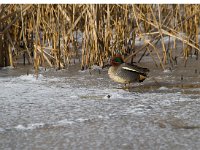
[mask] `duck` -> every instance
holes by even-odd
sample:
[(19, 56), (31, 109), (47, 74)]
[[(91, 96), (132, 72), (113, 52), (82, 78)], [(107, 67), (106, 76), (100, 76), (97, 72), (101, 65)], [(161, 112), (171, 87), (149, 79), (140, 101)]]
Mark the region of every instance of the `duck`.
[(148, 76), (147, 76), (150, 70), (148, 68), (144, 68), (136, 65), (134, 64), (125, 63), (123, 59), (121, 54), (116, 54), (115, 56), (110, 59), (110, 65), (111, 65), (109, 69), (108, 70), (108, 74), (109, 76), (113, 81), (127, 85), (127, 84), (130, 85), (130, 83), (137, 82), (139, 83), (144, 81)]

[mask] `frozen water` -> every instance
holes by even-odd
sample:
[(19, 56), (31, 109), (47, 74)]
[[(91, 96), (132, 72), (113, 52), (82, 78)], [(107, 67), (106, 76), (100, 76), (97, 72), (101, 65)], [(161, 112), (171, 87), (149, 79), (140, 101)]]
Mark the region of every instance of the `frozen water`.
[[(25, 149), (33, 149), (38, 150), (45, 149), (114, 149), (149, 149), (172, 149), (191, 150), (200, 148), (200, 107), (199, 94), (195, 98), (193, 94), (184, 94), (183, 90), (179, 88), (169, 88), (164, 85), (158, 88), (149, 88), (145, 89), (146, 85), (153, 83), (150, 77), (141, 86), (137, 85), (130, 91), (122, 89), (120, 84), (116, 84), (109, 79), (107, 75), (107, 70), (101, 70), (101, 73), (95, 69), (82, 72), (76, 65), (64, 70), (58, 71), (51, 69), (46, 70), (41, 68), (37, 79), (31, 68), (5, 69), (0, 70), (0, 149), (14, 149), (18, 150)], [(166, 79), (169, 81), (175, 81), (176, 77), (172, 77), (171, 72), (160, 74), (155, 73), (158, 80)], [(200, 91), (197, 87), (195, 91)], [(29, 73), (27, 76), (27, 69)]]

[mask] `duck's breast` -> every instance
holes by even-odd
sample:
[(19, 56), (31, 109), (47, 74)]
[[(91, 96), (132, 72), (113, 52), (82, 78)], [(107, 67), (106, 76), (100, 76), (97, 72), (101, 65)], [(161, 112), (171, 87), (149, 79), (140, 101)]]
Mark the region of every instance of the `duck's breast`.
[(128, 70), (125, 70), (121, 67), (113, 67), (113, 66), (109, 68), (108, 73), (109, 77), (116, 82), (123, 83), (129, 83), (134, 82), (139, 80), (139, 74), (136, 73)]

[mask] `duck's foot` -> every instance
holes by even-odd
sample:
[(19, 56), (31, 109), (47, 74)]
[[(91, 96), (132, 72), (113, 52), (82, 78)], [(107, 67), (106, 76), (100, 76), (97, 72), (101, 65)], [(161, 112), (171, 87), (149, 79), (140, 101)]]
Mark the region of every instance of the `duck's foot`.
[(140, 86), (135, 86), (131, 85), (133, 86), (129, 85), (124, 85), (126, 86), (122, 87), (122, 89), (127, 90), (130, 92), (142, 92), (143, 91), (142, 88), (138, 87)]
[(131, 91), (135, 88), (134, 86), (130, 86), (130, 84), (126, 85), (125, 83), (125, 86), (119, 87), (116, 89), (121, 89), (126, 90), (130, 92)]
[(121, 88), (124, 90), (132, 91), (131, 90), (132, 88), (134, 88), (129, 85), (125, 85), (125, 86)]

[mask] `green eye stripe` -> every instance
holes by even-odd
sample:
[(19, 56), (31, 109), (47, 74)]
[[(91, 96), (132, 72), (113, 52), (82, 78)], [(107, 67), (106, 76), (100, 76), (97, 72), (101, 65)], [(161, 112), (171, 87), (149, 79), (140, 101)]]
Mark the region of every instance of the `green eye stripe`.
[(123, 60), (121, 58), (117, 57), (113, 60), (116, 62), (124, 63), (123, 62)]

